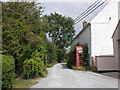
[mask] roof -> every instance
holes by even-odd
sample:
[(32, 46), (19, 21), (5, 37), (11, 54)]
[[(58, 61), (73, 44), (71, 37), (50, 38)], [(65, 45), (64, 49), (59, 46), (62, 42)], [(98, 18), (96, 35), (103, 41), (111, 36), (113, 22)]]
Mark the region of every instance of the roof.
[(74, 39), (73, 37), (73, 40), (69, 43), (71, 44), (82, 32), (90, 25), (92, 24), (88, 23), (77, 35)]
[(118, 26), (119, 26), (120, 22), (120, 20), (119, 20), (115, 30), (112, 36), (112, 39), (116, 31)]

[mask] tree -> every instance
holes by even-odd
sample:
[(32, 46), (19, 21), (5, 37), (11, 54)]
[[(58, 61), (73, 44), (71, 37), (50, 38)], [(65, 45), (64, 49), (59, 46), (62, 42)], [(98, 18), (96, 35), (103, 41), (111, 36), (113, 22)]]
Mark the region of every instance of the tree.
[(56, 13), (53, 14), (52, 12), (49, 16), (46, 15), (45, 17), (47, 21), (48, 21), (50, 26), (48, 30), (49, 35), (52, 39), (52, 40), (54, 43), (55, 44), (60, 48), (62, 49), (67, 47), (70, 43), (70, 42), (72, 39), (74, 35), (75, 31), (73, 25), (74, 25), (74, 21), (69, 17), (66, 17)]
[(22, 73), (23, 70), (22, 69), (24, 60), (31, 58), (31, 54), (37, 50), (39, 45), (45, 43), (46, 39), (46, 25), (42, 20), (42, 11), (43, 7), (41, 6), (36, 6), (36, 3), (34, 2), (3, 2), (2, 5), (2, 17), (3, 15), (2, 21), (3, 27), (2, 25), (3, 30), (2, 34), (3, 40), (2, 42), (3, 46), (3, 50), (7, 51), (6, 52), (6, 54), (8, 54), (12, 55), (15, 59), (15, 68), (17, 72)]
[(45, 19), (48, 23), (49, 22), (48, 34), (50, 38), (51, 36), (52, 41), (58, 48), (57, 50), (58, 62), (61, 62), (64, 58), (66, 49), (65, 51), (65, 49), (70, 43), (70, 42), (72, 39), (74, 35), (75, 31), (73, 26), (74, 24), (74, 20), (73, 22), (72, 18), (63, 16), (59, 14), (55, 13), (53, 14), (52, 12), (51, 14), (47, 16), (48, 15), (45, 15)]

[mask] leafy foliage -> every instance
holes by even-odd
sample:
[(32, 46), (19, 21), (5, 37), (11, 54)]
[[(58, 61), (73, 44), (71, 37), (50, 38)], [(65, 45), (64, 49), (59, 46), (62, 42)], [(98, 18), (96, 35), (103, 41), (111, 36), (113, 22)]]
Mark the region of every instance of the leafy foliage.
[(45, 74), (44, 69), (45, 71), (45, 66), (42, 60), (40, 59), (42, 58), (30, 58), (32, 59), (28, 59), (24, 61), (24, 67), (23, 65), (24, 70), (23, 74), (23, 78), (27, 79), (28, 78), (33, 78), (42, 76), (42, 78)]
[(88, 47), (87, 44), (81, 44), (79, 45), (78, 43), (78, 46), (82, 46), (83, 47), (83, 51), (80, 56), (81, 57), (83, 58), (83, 65), (81, 66), (89, 66), (90, 62), (89, 61), (90, 59), (88, 51)]
[(46, 27), (47, 27), (46, 23), (42, 21), (42, 11), (43, 7), (39, 5), (37, 7), (35, 2), (3, 2), (2, 5), (2, 12), (3, 16), (2, 20), (3, 24), (3, 33), (2, 35), (3, 39), (2, 44), (3, 42), (3, 50), (7, 51), (6, 52), (5, 54), (9, 54), (13, 56), (15, 60), (15, 71), (19, 73), (17, 74), (21, 74), (23, 71), (23, 63), (26, 59), (30, 59), (31, 58), (31, 54), (37, 50), (40, 44), (43, 44), (46, 40)]
[(72, 66), (75, 66), (76, 60), (76, 54), (75, 47), (77, 46), (72, 46), (70, 50), (71, 51), (67, 53), (67, 60), (68, 58), (67, 66), (70, 68), (72, 68)]
[(72, 18), (63, 16), (57, 13), (51, 13), (51, 14), (47, 16), (46, 14), (45, 19), (45, 21), (49, 22), (48, 34), (50, 38), (51, 36), (52, 41), (58, 48), (57, 50), (58, 62), (62, 62), (63, 58), (64, 60), (65, 52), (66, 52), (65, 49), (70, 43), (70, 42), (72, 39), (74, 35), (75, 30), (74, 29), (73, 24), (74, 26), (74, 20), (73, 22)]
[[(72, 19), (68, 17), (63, 16), (56, 13), (49, 16), (45, 16), (45, 18), (42, 17), (43, 7), (40, 5), (36, 5), (36, 3), (34, 2), (3, 2), (2, 5), (2, 11), (3, 19), (2, 17), (3, 27), (2, 25), (3, 30), (2, 35), (3, 39), (2, 41), (3, 47), (3, 51), (5, 55), (11, 55), (14, 57), (15, 63), (15, 72), (17, 76), (23, 74), (24, 79), (25, 78), (29, 78), (43, 76), (45, 75), (47, 63), (51, 65), (53, 65), (58, 59), (58, 63), (59, 62), (64, 59), (65, 53), (66, 52), (65, 49), (69, 44), (73, 36), (75, 31), (73, 25), (74, 23)], [(52, 42), (49, 42), (46, 37), (46, 34), (47, 32), (52, 39)]]
[(47, 64), (50, 64), (58, 62), (57, 61), (57, 48), (55, 44), (51, 42), (48, 41), (47, 44), (47, 48), (46, 46), (47, 50)]
[(32, 53), (32, 58), (28, 59), (24, 61), (23, 72), (23, 78), (30, 78), (41, 77), (39, 76), (43, 77), (45, 75), (46, 69), (45, 64), (46, 60), (45, 62), (46, 54), (45, 56), (46, 51), (43, 47), (39, 46), (38, 50), (36, 50), (36, 51)]
[(80, 66), (86, 66), (84, 67), (89, 66), (89, 62), (90, 64), (89, 59), (88, 46), (85, 44), (78, 44), (78, 45), (71, 47), (70, 52), (69, 51), (67, 58), (68, 56), (68, 60), (67, 65), (69, 68), (72, 68), (72, 66), (75, 66), (76, 58), (76, 46), (83, 46), (83, 51), (80, 55), (81, 58), (82, 56), (83, 62), (84, 63)]
[(60, 48), (64, 48), (68, 46), (70, 42), (73, 37), (75, 31), (73, 25), (74, 25), (74, 21), (69, 17), (66, 17), (56, 13), (52, 14), (54, 13), (51, 13), (50, 16), (45, 16), (46, 20), (48, 21), (50, 26), (48, 31), (49, 35), (52, 39), (52, 40), (54, 43), (55, 44)]
[(2, 56), (2, 88), (12, 88), (12, 87), (14, 76), (15, 75), (14, 72), (15, 65), (14, 64), (14, 58), (11, 56), (5, 55), (0, 55), (1, 56)]

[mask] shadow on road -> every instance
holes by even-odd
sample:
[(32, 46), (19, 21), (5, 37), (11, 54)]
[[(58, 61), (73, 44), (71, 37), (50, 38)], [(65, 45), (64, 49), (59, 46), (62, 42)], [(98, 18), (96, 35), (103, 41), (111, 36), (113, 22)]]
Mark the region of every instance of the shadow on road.
[(67, 63), (63, 63), (61, 64), (63, 69), (69, 69), (66, 64)]

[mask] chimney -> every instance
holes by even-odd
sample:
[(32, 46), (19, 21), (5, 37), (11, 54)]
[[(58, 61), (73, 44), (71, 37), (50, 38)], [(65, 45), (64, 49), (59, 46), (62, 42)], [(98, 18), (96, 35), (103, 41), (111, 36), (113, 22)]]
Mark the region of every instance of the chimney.
[(85, 19), (83, 23), (83, 27), (84, 29), (87, 25), (88, 24), (86, 20)]

